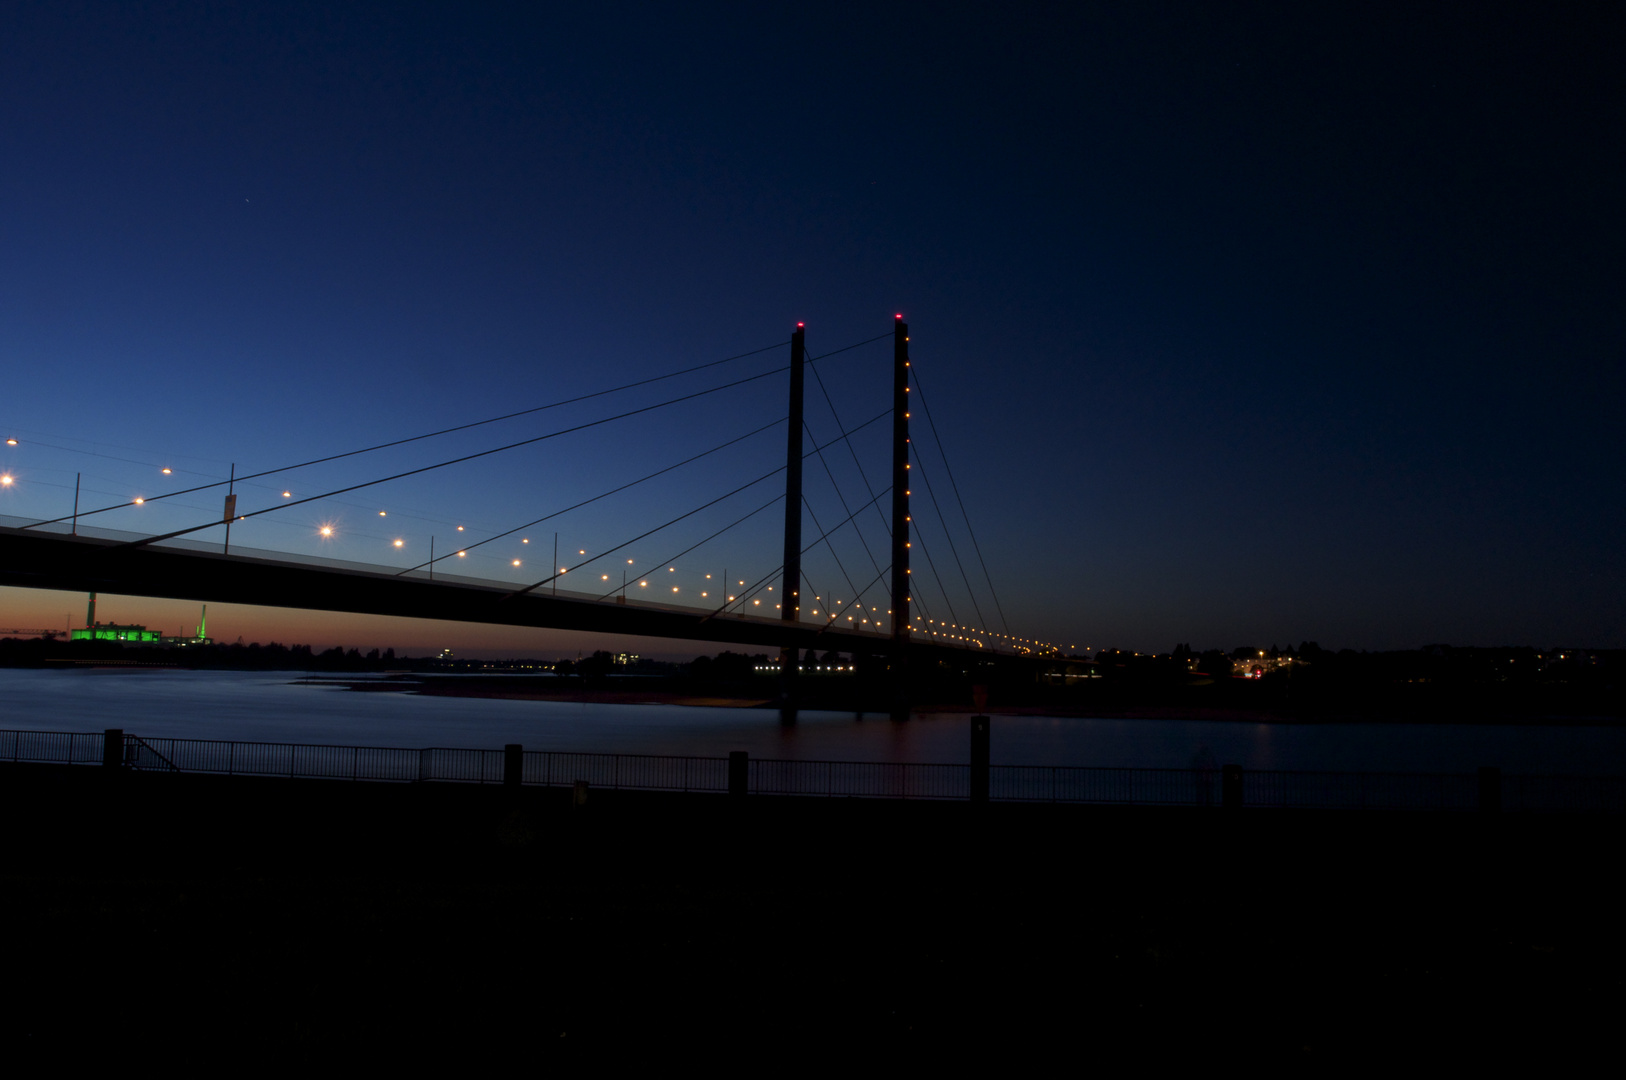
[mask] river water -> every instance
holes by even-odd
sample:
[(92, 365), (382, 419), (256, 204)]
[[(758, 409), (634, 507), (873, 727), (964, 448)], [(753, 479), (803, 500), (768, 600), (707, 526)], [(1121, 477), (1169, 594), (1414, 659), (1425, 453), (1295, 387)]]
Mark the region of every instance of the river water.
[[(809, 760), (965, 763), (969, 758), (969, 719), (963, 714), (923, 715), (899, 725), (878, 714), (857, 721), (851, 713), (804, 712), (795, 727), (785, 728), (772, 710), (429, 697), (397, 692), (357, 692), (330, 685), (300, 684), (298, 674), (119, 669), (56, 671), (0, 670), (0, 729), (96, 731), (115, 726), (140, 736), (372, 746), (495, 748), (514, 742), (533, 750), (712, 756), (742, 749), (757, 757)], [(1515, 773), (1618, 774), (1626, 770), (1626, 728), (1595, 726), (1544, 727), (1360, 723), (1309, 725), (1154, 719), (1081, 719), (1005, 716), (994, 714), (991, 751), (994, 764), (1185, 768), (1205, 749), (1216, 760), (1250, 769), (1465, 773), (1487, 764)]]

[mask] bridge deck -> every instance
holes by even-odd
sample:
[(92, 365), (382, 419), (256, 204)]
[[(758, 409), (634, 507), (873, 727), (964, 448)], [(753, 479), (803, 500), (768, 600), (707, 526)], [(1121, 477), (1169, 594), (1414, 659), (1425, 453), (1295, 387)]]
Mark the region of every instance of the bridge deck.
[[(380, 568), (302, 562), (268, 553), (226, 554), (164, 544), (133, 546), (121, 540), (0, 526), (0, 586), (90, 592), (545, 628), (759, 646), (777, 649), (792, 642), (800, 649), (876, 652), (889, 648), (890, 635), (803, 623), (790, 626), (776, 618), (732, 614), (712, 617), (705, 611), (630, 599), (623, 602), (539, 591), (515, 597), (510, 586), (457, 577), (405, 576)], [(914, 642), (911, 647), (965, 651), (937, 643)]]

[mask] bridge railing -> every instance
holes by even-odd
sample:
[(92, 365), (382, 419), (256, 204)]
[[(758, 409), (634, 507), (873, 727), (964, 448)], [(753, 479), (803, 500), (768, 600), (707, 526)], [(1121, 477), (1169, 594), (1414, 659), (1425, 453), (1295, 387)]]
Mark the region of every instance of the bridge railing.
[[(418, 749), (123, 736), (110, 748), (107, 734), (0, 730), (0, 761), (85, 765), (115, 760), (134, 770), (357, 781), (503, 784), (508, 777), (508, 756), (503, 750), (440, 748)], [(1484, 774), (1237, 770), (1233, 805), (1256, 808), (1470, 811), (1487, 807)], [(1221, 770), (1024, 766), (991, 766), (988, 795), (993, 801), (1191, 807), (1224, 805), (1227, 793)], [(946, 800), (971, 798), (972, 766), (957, 764), (815, 761), (749, 758), (745, 790), (754, 795)], [(585, 780), (592, 788), (724, 794), (729, 790), (729, 760), (721, 757), (644, 755), (531, 750), (520, 753), (517, 781), (526, 786), (569, 786)], [(1497, 775), (1495, 787), (1497, 807), (1511, 811), (1626, 812), (1626, 776)]]

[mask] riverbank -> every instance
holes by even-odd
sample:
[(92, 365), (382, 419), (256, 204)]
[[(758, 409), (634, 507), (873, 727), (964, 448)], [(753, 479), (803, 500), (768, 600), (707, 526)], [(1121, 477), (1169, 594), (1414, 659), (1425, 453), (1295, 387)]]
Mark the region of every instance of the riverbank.
[(1104, 1064), (1374, 1065), (1401, 1059), (1439, 1068), (1532, 1061), (1565, 1072), (1605, 1052), (1621, 1004), (1625, 950), (1608, 852), (1623, 839), (1617, 819), (1153, 810), (887, 802), (592, 792), (580, 807), (567, 791), (104, 773), (99, 768), (0, 765), (0, 807), (15, 829), (0, 886), (0, 911), (18, 932), (8, 960), (11, 987), (28, 987), (6, 1014), (12, 1045), (115, 1050), (162, 1032), (166, 1061), (203, 1064), (226, 1054), (297, 1064), (365, 1054), (371, 1061), (464, 1056), (712, 1058), (879, 1059), (903, 1065), (943, 1059), (1035, 1068), (1058, 1055)]

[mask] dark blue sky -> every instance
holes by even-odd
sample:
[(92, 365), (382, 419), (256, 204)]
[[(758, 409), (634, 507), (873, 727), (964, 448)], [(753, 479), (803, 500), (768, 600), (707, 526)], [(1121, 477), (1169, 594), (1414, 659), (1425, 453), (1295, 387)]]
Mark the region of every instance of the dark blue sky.
[[(1065, 645), (1157, 649), (1319, 641), (1327, 647), (1406, 648), (1432, 641), (1626, 646), (1623, 495), (1623, 35), (1601, 6), (1233, 5), (823, 6), (791, 16), (755, 7), (368, 5), (314, 6), (10, 4), (0, 20), (0, 426), (20, 441), (0, 454), (16, 481), (0, 496), (0, 514), (40, 518), (68, 512), (75, 472), (111, 502), (204, 476), (263, 469), (592, 391), (781, 341), (803, 319), (814, 355), (911, 323), (917, 365), (1012, 630)], [(488, 536), (770, 422), (784, 408), (782, 376), (698, 404), (245, 525), (241, 544), (389, 563), (464, 524)], [(778, 464), (783, 428), (629, 496), (529, 533), (532, 544), (604, 548)], [(451, 457), (774, 366), (756, 358), (668, 384), (246, 489), (245, 508)], [(327, 618), (298, 621), (242, 609), (229, 636), (549, 652), (562, 638)], [(670, 579), (693, 591), (726, 566), (752, 579), (777, 565), (777, 508), (682, 562)], [(887, 351), (883, 343), (820, 363), (849, 426), (887, 407)], [(102, 516), (108, 528), (180, 527), (215, 512), (203, 496)], [(759, 504), (742, 500), (638, 548), (641, 570)], [(915, 511), (949, 587), (932, 614), (972, 609), (919, 491)], [(60, 621), (70, 598), (6, 592), (7, 622)], [(549, 560), (494, 544), (484, 574), (525, 576)], [(851, 534), (837, 551), (859, 585), (874, 574)], [(823, 523), (842, 518), (827, 484), (812, 495)], [(885, 475), (884, 438), (865, 444), (872, 480)], [(180, 619), (131, 600), (120, 616)]]

